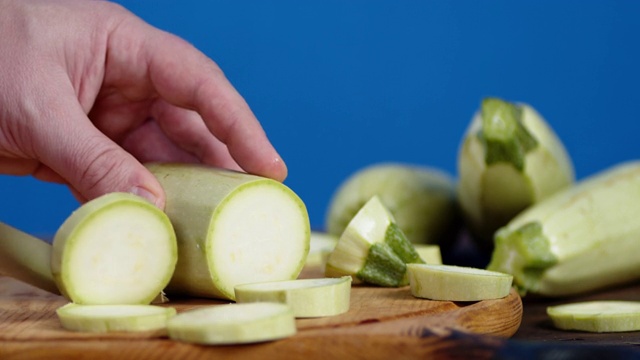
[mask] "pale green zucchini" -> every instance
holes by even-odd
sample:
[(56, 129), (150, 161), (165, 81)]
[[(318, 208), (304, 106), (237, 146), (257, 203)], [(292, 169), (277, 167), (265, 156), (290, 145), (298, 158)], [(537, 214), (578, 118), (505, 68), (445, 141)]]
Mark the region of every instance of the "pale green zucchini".
[(230, 304), (214, 306), (209, 306), (183, 312), (171, 318), (166, 325), (170, 339), (193, 343), (208, 345), (221, 345), (244, 344), (271, 341), (281, 339), (295, 335), (297, 331), (293, 310), (287, 305), (279, 303), (257, 302), (258, 303)]
[(52, 249), (51, 245), (40, 239), (0, 222), (0, 274), (11, 277), (33, 286), (58, 295), (59, 291), (52, 274), (50, 261)]
[(187, 295), (234, 300), (234, 285), (245, 283), (296, 279), (303, 267), (309, 250), (310, 225), (305, 205), (293, 191), (278, 181), (249, 174), (192, 164), (153, 163), (146, 166), (156, 176), (166, 193), (166, 211), (177, 233), (179, 260), (167, 291)]
[(160, 330), (165, 329), (168, 320), (177, 313), (174, 307), (163, 307), (155, 305), (81, 305), (70, 303), (57, 309), (56, 312), (63, 328), (73, 331), (84, 332), (104, 333), (115, 332), (136, 332)]
[(69, 216), (55, 234), (51, 256), (51, 271), (56, 283), (62, 294), (73, 302), (79, 304), (148, 304), (160, 294), (169, 281), (173, 273), (177, 259), (176, 237), (171, 224), (165, 213), (141, 197), (126, 193), (110, 193), (87, 202)]
[(502, 298), (507, 296), (511, 290), (513, 277), (511, 275), (487, 270), (460, 266), (419, 264), (408, 264), (408, 274), (411, 294), (416, 297), (434, 300), (451, 301), (477, 301)]
[(300, 279), (295, 280), (236, 285), (235, 290), (237, 303), (262, 302), (275, 302), (287, 304), (293, 309), (295, 317), (300, 318), (322, 317), (338, 315), (348, 311), (350, 304), (351, 283), (353, 279), (349, 276), (338, 278)]
[(443, 171), (428, 167), (399, 163), (377, 163), (359, 170), (348, 177), (339, 187), (331, 198), (325, 224), (328, 233), (339, 237), (355, 215), (372, 196), (376, 195), (394, 217), (397, 225), (411, 242), (432, 244), (450, 241), (451, 236), (456, 232), (459, 224), (459, 215), (456, 197), (455, 180)]
[(352, 276), (355, 282), (363, 282), (376, 285), (394, 287), (406, 285), (406, 263), (424, 263), (413, 246), (404, 235), (401, 229), (396, 225), (393, 217), (377, 196), (373, 196), (358, 212), (341, 235), (335, 248), (328, 257), (324, 275), (331, 277)]
[(601, 300), (597, 301), (579, 302), (547, 307), (547, 314), (551, 319), (555, 327), (564, 330), (575, 330), (600, 333), (611, 332), (621, 332), (640, 331), (640, 302), (632, 301)]
[(469, 228), (482, 248), (492, 249), (494, 232), (506, 224), (521, 211), (561, 190), (574, 184), (574, 174), (572, 162), (562, 142), (547, 122), (530, 105), (513, 103), (495, 98), (487, 98), (482, 101), (480, 110), (474, 116), (464, 136), (458, 156), (458, 198), (463, 215)]
[(573, 187), (560, 192), (524, 211), (496, 233), (496, 244), (488, 269), (513, 274), (515, 284), (523, 295), (529, 292), (552, 297), (575, 295), (640, 279), (640, 262), (636, 259), (640, 249), (640, 186), (640, 161), (621, 164), (584, 179)]

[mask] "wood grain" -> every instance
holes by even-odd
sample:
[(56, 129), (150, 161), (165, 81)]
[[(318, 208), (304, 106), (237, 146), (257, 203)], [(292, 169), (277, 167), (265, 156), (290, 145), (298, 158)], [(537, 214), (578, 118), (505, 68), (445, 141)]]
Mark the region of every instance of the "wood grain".
[[(454, 355), (465, 349), (463, 359), (476, 350), (476, 358), (490, 358), (493, 351), (518, 330), (522, 317), (522, 301), (514, 290), (503, 299), (464, 303), (418, 299), (411, 296), (407, 287), (394, 289), (363, 286), (353, 286), (349, 313), (332, 317), (297, 320), (298, 332), (294, 337), (278, 341), (244, 346), (198, 346), (170, 340), (163, 331), (139, 333), (120, 333), (98, 334), (72, 332), (62, 329), (54, 310), (68, 302), (64, 298), (48, 293), (7, 277), (0, 277), (0, 359), (103, 358), (168, 359), (184, 358), (197, 359), (212, 356), (232, 356), (246, 359), (287, 358), (323, 359), (327, 357), (381, 359), (441, 355)], [(223, 301), (188, 298), (172, 298), (165, 306), (174, 306), (179, 312), (198, 307), (227, 303)], [(307, 272), (303, 277), (314, 277), (314, 272)]]

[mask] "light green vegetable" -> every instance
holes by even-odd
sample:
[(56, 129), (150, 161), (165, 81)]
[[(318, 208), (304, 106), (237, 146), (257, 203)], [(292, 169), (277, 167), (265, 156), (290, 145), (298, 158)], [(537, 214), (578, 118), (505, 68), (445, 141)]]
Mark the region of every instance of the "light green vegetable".
[(436, 265), (438, 264), (442, 264), (442, 257), (439, 245), (429, 244), (414, 244), (415, 250), (423, 261), (428, 264), (432, 264)]
[(171, 339), (192, 343), (211, 345), (245, 344), (277, 340), (291, 336), (297, 332), (293, 310), (287, 305), (279, 303), (257, 302), (256, 303), (232, 304), (205, 307), (180, 313), (169, 320), (167, 324), (167, 330)]
[(152, 305), (80, 305), (71, 303), (61, 307), (56, 310), (57, 315), (64, 329), (73, 331), (101, 333), (116, 332), (134, 332), (158, 330), (166, 328), (166, 324), (169, 319), (176, 314), (175, 308)]
[(63, 295), (76, 304), (148, 304), (161, 293), (173, 274), (177, 258), (176, 237), (168, 217), (159, 209), (142, 198), (128, 193), (109, 193), (86, 203), (70, 215), (55, 234), (51, 256), (51, 271), (58, 287)]
[(640, 302), (634, 301), (623, 301), (604, 300), (600, 301), (596, 301), (573, 303), (547, 307), (547, 313), (555, 327), (564, 330), (577, 330), (581, 331), (602, 333), (609, 332), (617, 332), (640, 331)]
[(274, 180), (253, 175), (191, 164), (156, 164), (147, 164), (148, 169), (158, 178), (166, 193), (166, 211), (176, 231), (179, 257), (175, 272), (167, 291), (188, 295), (228, 299), (235, 299), (234, 286), (238, 284), (269, 281), (290, 280), (296, 279), (304, 265), (309, 249), (310, 225), (305, 205), (293, 191), (281, 183)]
[(550, 126), (532, 107), (526, 104), (517, 104), (494, 98), (485, 98), (482, 103), (480, 111), (475, 115), (464, 137), (458, 157), (458, 172), (459, 176), (458, 195), (461, 209), (471, 231), (479, 241), (480, 246), (489, 249), (493, 248), (493, 235), (498, 228), (507, 224), (513, 217), (526, 208), (573, 184), (574, 180), (573, 164), (561, 141)]
[(60, 293), (51, 272), (50, 260), (52, 249), (51, 245), (42, 240), (23, 232), (8, 225), (0, 222), (0, 274), (14, 278), (28, 284), (55, 294)]
[(496, 244), (488, 269), (513, 274), (515, 284), (523, 294), (529, 292), (547, 296), (564, 296), (573, 295), (631, 281), (640, 278), (640, 261), (636, 258), (640, 248), (640, 175), (640, 162), (629, 162), (608, 169), (583, 180), (573, 187), (560, 192), (522, 212), (496, 234)]
[(287, 304), (293, 309), (295, 317), (300, 318), (320, 317), (333, 316), (349, 311), (351, 286), (352, 279), (348, 276), (338, 278), (302, 279), (283, 281), (236, 285), (235, 290), (237, 303), (262, 302), (275, 302)]
[(331, 235), (327, 233), (318, 231), (312, 231), (310, 238), (310, 249), (304, 266), (309, 268), (314, 267), (319, 267), (324, 268), (326, 265), (327, 259), (329, 255), (335, 247), (338, 241), (338, 236)]
[(329, 256), (325, 270), (325, 276), (332, 277), (351, 276), (357, 281), (383, 286), (395, 287), (407, 284), (406, 273), (406, 263), (422, 263), (423, 261), (415, 250), (413, 244), (407, 240), (403, 233), (395, 223), (394, 218), (381, 202), (377, 196), (373, 196), (360, 210), (351, 221), (339, 239), (338, 243)]
[(449, 242), (457, 229), (459, 218), (455, 190), (455, 182), (451, 176), (437, 169), (407, 164), (393, 163), (379, 163), (364, 168), (349, 176), (338, 188), (330, 202), (326, 220), (327, 232), (335, 236), (340, 236), (354, 216), (371, 197), (377, 196), (394, 217), (398, 226), (412, 243), (433, 243)]
[(512, 286), (513, 277), (507, 274), (474, 268), (444, 265), (414, 264), (408, 264), (408, 274), (411, 294), (416, 297), (434, 300), (455, 301), (477, 301), (502, 298), (508, 295)]

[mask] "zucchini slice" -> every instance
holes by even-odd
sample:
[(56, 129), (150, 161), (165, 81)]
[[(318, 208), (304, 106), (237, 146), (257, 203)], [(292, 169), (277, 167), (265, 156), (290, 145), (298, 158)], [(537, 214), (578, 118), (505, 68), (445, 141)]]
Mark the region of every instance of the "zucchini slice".
[(295, 317), (300, 318), (333, 316), (344, 313), (349, 310), (352, 277), (348, 276), (337, 278), (303, 279), (238, 285), (235, 288), (236, 301), (240, 303), (259, 302), (274, 302), (285, 303), (292, 307)]
[(577, 330), (581, 331), (602, 333), (607, 332), (615, 332), (640, 331), (640, 302), (636, 301), (626, 301), (602, 300), (600, 301), (592, 301), (572, 303), (547, 307), (547, 313), (556, 328), (564, 330)]
[(407, 264), (407, 269), (411, 293), (416, 297), (435, 300), (456, 301), (477, 301), (502, 298), (509, 294), (512, 284), (513, 277), (507, 274), (475, 268), (446, 265)]
[(70, 303), (61, 307), (56, 310), (57, 315), (63, 327), (68, 330), (75, 331), (100, 333), (115, 332), (132, 332), (158, 330), (166, 327), (167, 320), (176, 314), (175, 308), (152, 305), (82, 305)]
[(231, 304), (205, 307), (187, 311), (179, 314), (170, 319), (167, 324), (170, 339), (193, 343), (212, 345), (239, 344), (253, 343), (271, 341), (288, 337), (293, 335), (297, 332), (293, 310), (287, 305), (278, 303), (258, 302), (257, 303)]

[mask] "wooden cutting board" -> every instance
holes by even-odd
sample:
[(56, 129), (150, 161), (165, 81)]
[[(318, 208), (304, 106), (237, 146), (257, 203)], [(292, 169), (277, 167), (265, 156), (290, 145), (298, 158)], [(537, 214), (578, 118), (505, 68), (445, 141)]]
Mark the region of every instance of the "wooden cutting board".
[[(384, 288), (365, 286), (353, 286), (349, 313), (332, 317), (297, 320), (298, 333), (291, 338), (259, 344), (236, 346), (209, 346), (195, 345), (169, 340), (164, 332), (92, 334), (66, 331), (60, 325), (54, 310), (68, 302), (64, 298), (48, 293), (7, 277), (0, 276), (0, 359), (29, 359), (76, 358), (99, 359), (103, 358), (132, 359), (193, 359), (223, 356), (246, 359), (296, 359), (357, 358), (378, 359), (417, 357), (459, 353), (469, 357), (475, 350), (474, 358), (491, 357), (492, 352), (517, 331), (522, 319), (522, 301), (515, 291), (503, 299), (467, 303), (417, 299), (411, 295), (408, 288)], [(205, 299), (173, 299), (164, 306), (174, 306), (179, 312), (198, 307), (223, 304), (228, 302)], [(301, 277), (320, 277), (319, 272), (312, 269), (304, 272)]]

